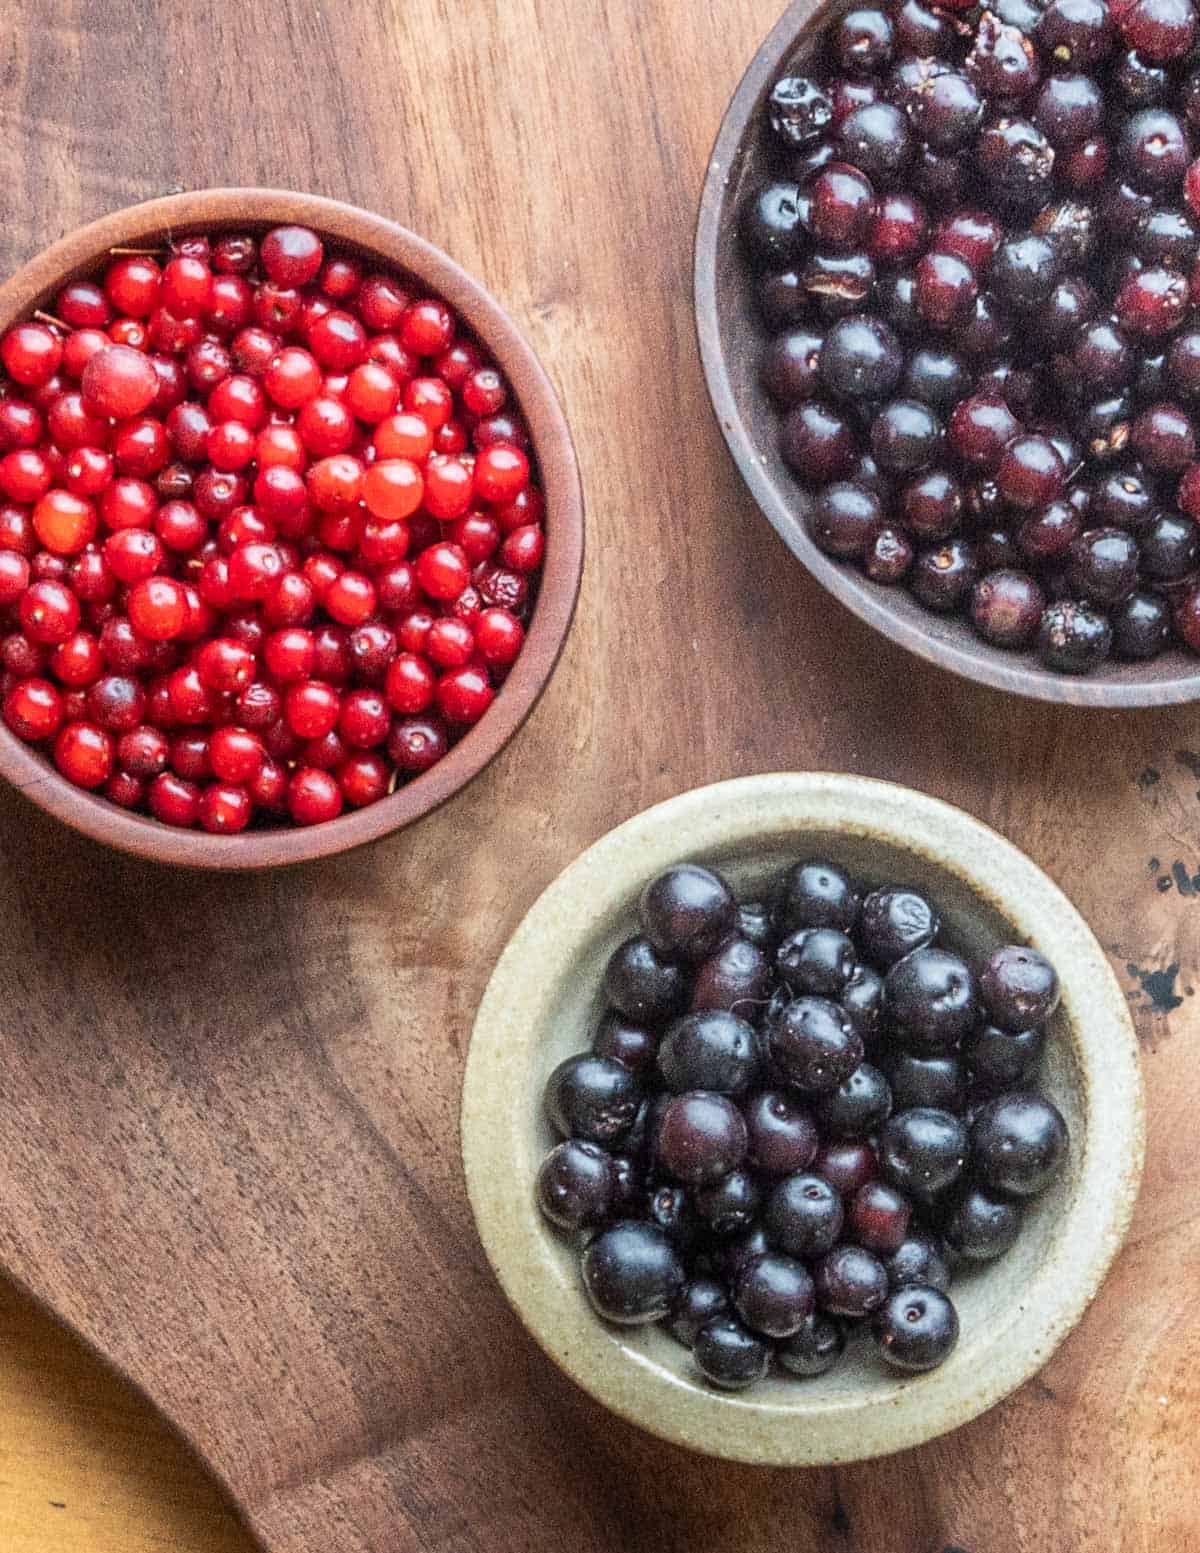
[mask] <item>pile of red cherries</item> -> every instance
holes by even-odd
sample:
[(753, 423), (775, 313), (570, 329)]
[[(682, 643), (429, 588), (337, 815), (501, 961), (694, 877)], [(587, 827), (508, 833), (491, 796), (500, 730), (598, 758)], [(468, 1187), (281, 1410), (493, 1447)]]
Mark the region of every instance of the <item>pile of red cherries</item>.
[(1200, 21), (1192, 0), (955, 0), (867, 0), (829, 19), (808, 58), (775, 83), (764, 111), (772, 170), (743, 205), (740, 232), (771, 341), (762, 360), (763, 383), (779, 408), (782, 457), (809, 489), (808, 525), (816, 544), (883, 584), (903, 583), (927, 610), (965, 615), (981, 638), (998, 648), (1033, 649), (1052, 670), (1082, 674), (1110, 657), (1149, 661), (1174, 640), (1200, 652), (1200, 453), (1195, 426), (1200, 387)]
[(8, 730), (43, 749), (68, 781), (171, 825), (235, 834), (253, 823), (312, 825), (374, 802), (434, 765), (487, 710), (521, 650), (544, 549), (544, 498), (531, 473), (528, 435), (502, 376), (445, 303), (346, 254), (328, 254), (315, 231), (291, 225), (265, 233), (182, 237), (162, 251), (115, 251), (99, 276), (70, 282), (47, 309), (6, 331), (0, 350), (0, 710)]

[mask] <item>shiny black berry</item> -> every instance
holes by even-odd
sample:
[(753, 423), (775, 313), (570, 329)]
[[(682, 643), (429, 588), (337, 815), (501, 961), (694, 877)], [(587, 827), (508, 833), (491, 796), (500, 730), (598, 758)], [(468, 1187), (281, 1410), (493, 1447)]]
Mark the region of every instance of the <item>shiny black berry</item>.
[(647, 1223), (624, 1221), (596, 1235), (583, 1253), (582, 1270), (585, 1289), (596, 1311), (604, 1319), (620, 1325), (640, 1325), (658, 1321), (668, 1314), (683, 1294), (686, 1282), (683, 1266), (675, 1249), (658, 1229)]
[(785, 938), (776, 952), (775, 964), (778, 974), (794, 993), (835, 999), (839, 997), (857, 969), (858, 960), (854, 944), (848, 936), (835, 928), (805, 928)]
[(1039, 951), (1023, 945), (1008, 945), (995, 950), (988, 959), (980, 975), (980, 993), (993, 1020), (1004, 1029), (1021, 1030), (1044, 1023), (1054, 1013), (1060, 998), (1059, 980), (1053, 966)]
[(832, 1092), (851, 1075), (863, 1059), (864, 1049), (862, 1040), (842, 1008), (826, 998), (803, 996), (786, 1005), (766, 1031), (767, 1050), (773, 1069), (789, 1084), (807, 1093), (818, 1094)]
[(955, 1184), (965, 1167), (968, 1154), (968, 1135), (963, 1120), (948, 1111), (930, 1107), (918, 1107), (893, 1115), (883, 1128), (880, 1139), (880, 1165), (885, 1178), (903, 1192), (921, 1200), (931, 1199)]
[(725, 1390), (743, 1390), (766, 1376), (771, 1353), (767, 1344), (732, 1317), (719, 1317), (702, 1328), (694, 1342), (693, 1357), (702, 1375), (713, 1385)]
[(872, 1319), (871, 1332), (880, 1352), (890, 1365), (908, 1372), (924, 1372), (936, 1368), (949, 1356), (958, 1341), (959, 1323), (955, 1307), (947, 1296), (934, 1287), (906, 1286), (893, 1292)]
[(825, 1137), (836, 1139), (854, 1139), (867, 1137), (875, 1132), (887, 1118), (892, 1108), (892, 1096), (888, 1082), (881, 1071), (870, 1063), (862, 1062), (837, 1089), (817, 1097), (813, 1104), (814, 1115)]
[(566, 1059), (555, 1068), (546, 1083), (545, 1104), (549, 1119), (562, 1136), (579, 1138), (602, 1144), (616, 1143), (632, 1128), (642, 1096), (636, 1076), (623, 1064), (611, 1058), (582, 1053)]
[(815, 1310), (805, 1321), (797, 1332), (778, 1344), (775, 1351), (779, 1364), (792, 1375), (802, 1378), (815, 1378), (826, 1373), (835, 1366), (845, 1350), (846, 1340), (844, 1331), (838, 1322)]
[(770, 1243), (790, 1256), (807, 1259), (824, 1254), (836, 1244), (843, 1228), (844, 1212), (840, 1195), (828, 1181), (815, 1173), (798, 1172), (778, 1182), (766, 1198), (763, 1224)]
[(682, 970), (662, 957), (647, 938), (639, 936), (626, 940), (612, 954), (607, 964), (604, 977), (604, 991), (608, 1000), (617, 1010), (635, 1023), (652, 1025), (669, 1018), (681, 1008), (686, 992), (685, 979)]
[(658, 1071), (667, 1088), (677, 1094), (698, 1090), (736, 1097), (746, 1094), (754, 1087), (759, 1075), (758, 1041), (753, 1027), (738, 1016), (723, 1010), (710, 1010), (685, 1016), (671, 1025), (658, 1050), (657, 1059)]
[(890, 885), (874, 890), (863, 902), (860, 927), (860, 939), (866, 954), (877, 965), (887, 969), (912, 951), (928, 946), (936, 937), (940, 927), (940, 916), (927, 898), (912, 888)]
[(1068, 1147), (1067, 1127), (1059, 1111), (1048, 1099), (1033, 1093), (1014, 1093), (990, 1101), (978, 1112), (970, 1130), (971, 1169), (983, 1188), (1022, 1198), (1038, 1194), (1051, 1184), (1061, 1169)]
[(725, 881), (711, 870), (694, 864), (679, 864), (657, 876), (644, 888), (639, 909), (644, 932), (659, 953), (669, 959), (697, 962), (709, 958), (736, 923), (736, 902)]
[(612, 1207), (616, 1187), (612, 1157), (596, 1144), (572, 1138), (561, 1143), (548, 1154), (539, 1171), (537, 1182), (537, 1195), (542, 1214), (560, 1229), (570, 1231), (602, 1223)]
[(915, 950), (891, 967), (885, 979), (884, 990), (885, 1008), (907, 1044), (917, 1051), (940, 1053), (949, 1050), (974, 1022), (978, 1011), (978, 990), (974, 973), (961, 957), (945, 949), (930, 946)]

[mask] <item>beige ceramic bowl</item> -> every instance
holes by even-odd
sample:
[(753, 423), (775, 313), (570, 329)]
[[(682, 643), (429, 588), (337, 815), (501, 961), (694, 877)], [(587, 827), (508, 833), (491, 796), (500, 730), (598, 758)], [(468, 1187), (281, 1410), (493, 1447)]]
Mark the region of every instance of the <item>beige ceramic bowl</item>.
[[(476, 1019), (465, 1077), (461, 1128), (467, 1185), (482, 1243), (508, 1298), (535, 1339), (571, 1378), (614, 1412), (666, 1439), (720, 1457), (767, 1464), (836, 1464), (914, 1446), (978, 1416), (1036, 1372), (1080, 1318), (1122, 1243), (1137, 1193), (1143, 1158), (1143, 1096), (1135, 1041), (1124, 998), (1091, 930), (1055, 885), (1013, 845), (963, 812), (911, 790), (849, 776), (779, 774), (732, 781), (686, 793), (636, 816), (595, 843), (547, 889), (520, 925), (496, 967)], [(722, 870), (741, 894), (760, 891), (784, 863), (805, 855), (827, 857), (866, 881), (905, 880), (929, 891), (942, 907), (950, 942), (973, 953), (1012, 939), (1028, 940), (1053, 959), (1064, 988), (1042, 1081), (1068, 1119), (1073, 1142), (1066, 1176), (1029, 1211), (1019, 1242), (1005, 1259), (954, 1284), (963, 1332), (953, 1357), (932, 1374), (907, 1379), (884, 1371), (862, 1344), (834, 1372), (814, 1382), (772, 1378), (746, 1394), (721, 1394), (700, 1383), (687, 1352), (658, 1328), (614, 1329), (593, 1316), (579, 1281), (577, 1252), (542, 1220), (533, 1201), (536, 1168), (554, 1141), (539, 1102), (546, 1076), (562, 1058), (586, 1045), (599, 1012), (601, 971), (612, 948), (634, 929), (637, 898), (644, 881), (676, 860), (700, 859)]]

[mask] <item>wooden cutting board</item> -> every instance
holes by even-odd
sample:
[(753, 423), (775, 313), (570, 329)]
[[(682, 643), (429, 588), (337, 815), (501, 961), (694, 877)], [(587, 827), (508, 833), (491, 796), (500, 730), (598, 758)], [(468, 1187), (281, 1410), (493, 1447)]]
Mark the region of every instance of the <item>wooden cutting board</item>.
[[(693, 217), (709, 145), (740, 70), (773, 20), (780, 0), (241, 0), (9, 1), (0, 60), (0, 265), (7, 270), (79, 220), (176, 185), (261, 182), (333, 194), (399, 218), (442, 244), (508, 301), (560, 386), (577, 436), (591, 512), (583, 606), (561, 669), (526, 731), (472, 790), (417, 829), (362, 853), (287, 874), (223, 880), (159, 871), (80, 842), (8, 791), (0, 795), (0, 1258), (14, 1276), (146, 1392), (210, 1464), (271, 1553), (527, 1550), (868, 1549), (888, 1553), (1185, 1553), (1200, 1540), (1200, 1334), (1195, 966), (1200, 908), (1200, 723), (1191, 709), (1115, 717), (1024, 704), (972, 688), (912, 661), (833, 605), (792, 560), (744, 495), (711, 420), (693, 342), (689, 265)], [(1091, 1314), (1037, 1382), (957, 1435), (899, 1459), (842, 1470), (787, 1473), (722, 1466), (659, 1444), (598, 1410), (550, 1367), (509, 1315), (475, 1242), (457, 1161), (457, 1093), (473, 1010), (499, 947), (536, 894), (579, 849), (631, 812), (691, 785), (744, 772), (816, 766), (909, 782), (964, 806), (1007, 833), (1060, 881), (1089, 917), (1127, 986), (1144, 1041), (1153, 1126), (1145, 1190), (1130, 1244)]]

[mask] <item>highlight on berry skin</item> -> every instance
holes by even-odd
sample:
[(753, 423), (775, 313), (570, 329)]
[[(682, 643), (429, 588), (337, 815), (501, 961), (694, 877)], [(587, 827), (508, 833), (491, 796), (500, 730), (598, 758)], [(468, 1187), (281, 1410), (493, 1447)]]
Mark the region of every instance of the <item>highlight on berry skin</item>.
[(261, 235), (236, 231), (183, 236), (158, 249), (120, 250), (0, 337), (0, 714), (11, 733), (39, 748), (69, 782), (168, 825), (234, 835), (250, 826), (313, 825), (376, 802), (433, 767), (488, 710), (522, 651), (545, 554), (545, 503), (523, 418), (504, 376), (448, 304), (300, 226), (280, 226)]

